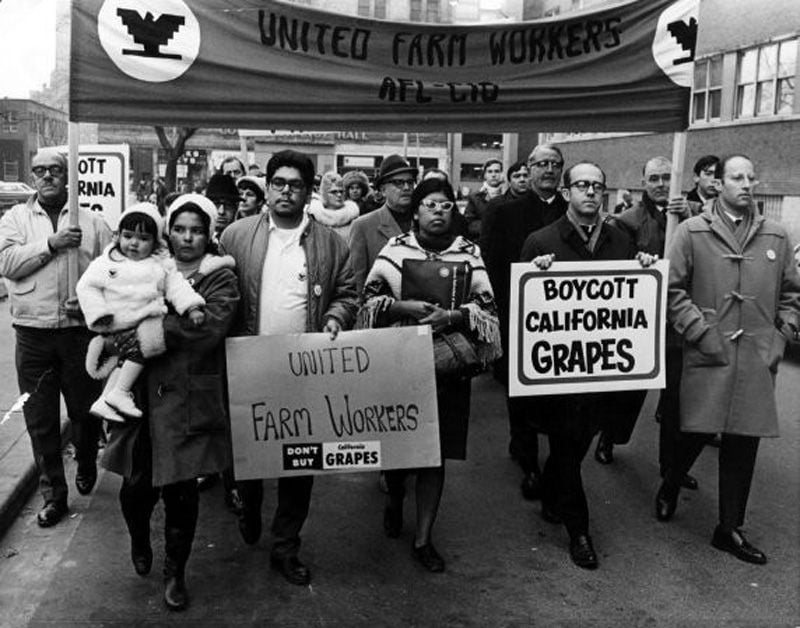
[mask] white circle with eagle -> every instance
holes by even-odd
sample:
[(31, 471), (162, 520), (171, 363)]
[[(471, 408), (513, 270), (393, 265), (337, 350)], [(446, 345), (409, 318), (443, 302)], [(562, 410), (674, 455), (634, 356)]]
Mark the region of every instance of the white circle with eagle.
[(164, 82), (176, 79), (188, 70), (198, 55), (200, 44), (200, 29), (198, 20), (183, 0), (105, 0), (98, 14), (98, 33), (101, 44), (109, 57), (122, 72), (136, 79), (151, 82)]

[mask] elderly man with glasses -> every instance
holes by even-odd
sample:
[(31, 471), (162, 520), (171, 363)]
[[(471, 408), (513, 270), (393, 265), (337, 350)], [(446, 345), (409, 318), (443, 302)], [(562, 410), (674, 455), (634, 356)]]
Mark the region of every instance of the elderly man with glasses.
[(417, 169), (412, 167), (400, 155), (394, 154), (383, 159), (375, 184), (385, 198), (383, 206), (374, 211), (355, 220), (352, 224), (349, 236), (349, 244), (357, 288), (360, 296), (363, 289), (366, 278), (378, 254), (391, 238), (411, 230), (412, 218), (411, 196), (416, 183)]
[(17, 205), (7, 212), (0, 221), (0, 272), (9, 286), (12, 321), (16, 334), (16, 367), (20, 392), (31, 395), (22, 408), (40, 476), (39, 485), (45, 504), (37, 517), (38, 526), (47, 527), (57, 524), (68, 511), (67, 501), (68, 493), (61, 451), (60, 394), (64, 397), (72, 427), (72, 440), (78, 465), (75, 483), (80, 495), (90, 493), (97, 479), (96, 462), (100, 422), (90, 415), (90, 407), (101, 392), (101, 383), (90, 378), (85, 369), (86, 350), (92, 335), (87, 328), (76, 299), (69, 299), (69, 284), (78, 280), (68, 272), (70, 251), (76, 251), (79, 276), (111, 240), (111, 231), (99, 214), (79, 208), (77, 225), (71, 225), (67, 202), (67, 161), (65, 156), (51, 149), (42, 149), (32, 159), (32, 182), (37, 192), (26, 203)]
[[(230, 225), (220, 237), (220, 251), (235, 258), (241, 296), (237, 320), (232, 331), (239, 336), (323, 332), (335, 338), (339, 331), (351, 328), (355, 320), (357, 297), (347, 246), (341, 237), (309, 216), (304, 210), (311, 196), (315, 172), (314, 164), (307, 155), (293, 150), (286, 150), (274, 154), (267, 164), (267, 212), (244, 218)], [(308, 585), (311, 576), (308, 569), (298, 558), (301, 530), (309, 511), (313, 476), (282, 477), (278, 481), (278, 502), (271, 529), (273, 537), (270, 562), (291, 584)], [(246, 480), (238, 483), (243, 506), (239, 519), (239, 530), (246, 544), (256, 544), (262, 532), (261, 509), (263, 498), (262, 480)]]
[[(508, 356), (509, 292), (511, 264), (519, 261), (522, 248), (528, 235), (560, 218), (566, 211), (567, 203), (558, 192), (564, 160), (560, 149), (556, 145), (540, 144), (531, 151), (527, 164), (530, 186), (526, 192), (498, 208), (486, 225), (487, 230), (482, 237), (481, 249), (494, 291), (501, 325), (501, 335), (504, 355)], [(546, 413), (546, 409), (533, 398), (509, 398), (507, 402), (510, 428), (509, 454), (517, 461), (523, 472), (521, 491), (525, 499), (532, 500), (540, 498), (540, 468), (538, 460), (538, 433), (535, 428), (539, 415)], [(506, 356), (495, 370), (501, 381), (507, 382), (508, 365)]]

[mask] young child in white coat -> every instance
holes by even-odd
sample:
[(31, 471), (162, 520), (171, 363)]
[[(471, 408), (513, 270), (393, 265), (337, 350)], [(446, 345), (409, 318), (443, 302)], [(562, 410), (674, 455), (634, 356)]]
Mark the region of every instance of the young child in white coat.
[(132, 387), (144, 368), (145, 359), (155, 356), (151, 347), (164, 346), (157, 341), (163, 334), (162, 320), (169, 302), (180, 315), (186, 315), (196, 327), (205, 322), (204, 300), (178, 271), (167, 251), (163, 237), (164, 221), (154, 204), (138, 202), (123, 213), (113, 243), (91, 263), (76, 285), (76, 291), (88, 328), (102, 335), (92, 340), (87, 355), (87, 370), (93, 377), (102, 378), (109, 374), (117, 362), (109, 359), (101, 368), (106, 337), (110, 335), (116, 338), (121, 332), (136, 329), (137, 345), (119, 356), (121, 363), (115, 382), (111, 382), (91, 411), (106, 419), (114, 418), (103, 405), (105, 404), (124, 417), (140, 418), (143, 414), (134, 402)]

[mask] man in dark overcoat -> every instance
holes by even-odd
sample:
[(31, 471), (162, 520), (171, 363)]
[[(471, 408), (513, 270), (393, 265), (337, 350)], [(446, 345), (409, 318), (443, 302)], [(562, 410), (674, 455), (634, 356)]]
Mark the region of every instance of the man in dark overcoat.
[[(581, 568), (594, 569), (599, 564), (588, 529), (589, 520), (588, 507), (581, 476), (581, 463), (596, 433), (631, 395), (640, 395), (639, 391), (553, 395), (539, 398), (550, 412), (537, 416), (538, 428), (549, 435), (550, 452), (542, 477), (542, 517), (552, 523), (563, 522), (570, 537), (570, 555), (573, 562)], [(565, 172), (562, 193), (569, 206), (564, 217), (528, 236), (522, 249), (521, 262), (533, 261), (543, 271), (554, 261), (587, 262), (638, 258), (643, 266), (652, 263), (654, 256), (637, 251), (627, 234), (601, 219), (600, 212), (605, 184), (605, 174), (598, 165), (580, 161)]]
[[(534, 147), (528, 158), (530, 189), (516, 199), (510, 200), (497, 209), (486, 223), (486, 231), (483, 235), (481, 249), (495, 295), (501, 327), (501, 338), (504, 356), (508, 355), (509, 292), (511, 264), (519, 261), (521, 250), (527, 236), (561, 217), (566, 210), (566, 201), (558, 192), (564, 160), (560, 150), (556, 145), (542, 144)], [(540, 467), (538, 459), (538, 434), (533, 426), (536, 415), (547, 411), (533, 398), (508, 398), (508, 408), (510, 435), (509, 452), (522, 468), (523, 474), (521, 489), (523, 497), (530, 500), (540, 497)], [(508, 365), (506, 356), (497, 370), (503, 382), (507, 381)]]

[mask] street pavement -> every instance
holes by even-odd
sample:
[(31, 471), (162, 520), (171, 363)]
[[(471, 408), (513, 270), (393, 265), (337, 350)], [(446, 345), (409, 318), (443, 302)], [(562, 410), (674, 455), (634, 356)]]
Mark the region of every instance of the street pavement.
[[(487, 374), (474, 380), (468, 461), (448, 463), (444, 495), (433, 537), (448, 566), (443, 575), (423, 572), (411, 559), (413, 491), (407, 497), (402, 538), (389, 540), (382, 533), (382, 498), (375, 473), (317, 477), (301, 555), (313, 573), (309, 587), (292, 586), (268, 567), (268, 533), (255, 547), (246, 546), (239, 537), (235, 518), (224, 509), (220, 484), (201, 494), (200, 520), (186, 579), (192, 601), (185, 613), (171, 614), (162, 603), (163, 513), (159, 506), (153, 519), (154, 566), (149, 577), (137, 577), (130, 562), (128, 538), (117, 502), (120, 477), (101, 472), (95, 492), (84, 497), (71, 490), (69, 517), (52, 529), (39, 529), (34, 520), (41, 498), (33, 496), (0, 542), (0, 627), (201, 626), (634, 626), (800, 626), (800, 482), (798, 408), (800, 404), (800, 368), (789, 359), (782, 364), (778, 380), (782, 438), (762, 440), (745, 528), (751, 541), (766, 552), (771, 562), (762, 567), (746, 564), (709, 546), (717, 512), (717, 449), (706, 448), (693, 471), (701, 483), (700, 491), (683, 491), (673, 522), (660, 524), (654, 518), (654, 497), (658, 484), (654, 393), (649, 395), (630, 445), (615, 449), (616, 463), (605, 468), (588, 455), (583, 467), (591, 515), (591, 530), (600, 559), (600, 569), (590, 573), (570, 563), (565, 530), (542, 521), (539, 504), (523, 501), (519, 492), (520, 473), (507, 455), (507, 422), (502, 388)], [(0, 401), (6, 403), (17, 396), (12, 362), (0, 361)], [(275, 504), (274, 481), (268, 481), (263, 512), (267, 525)], [(0, 344), (13, 348), (13, 336), (7, 327), (0, 330)], [(71, 488), (76, 465), (65, 455)]]

